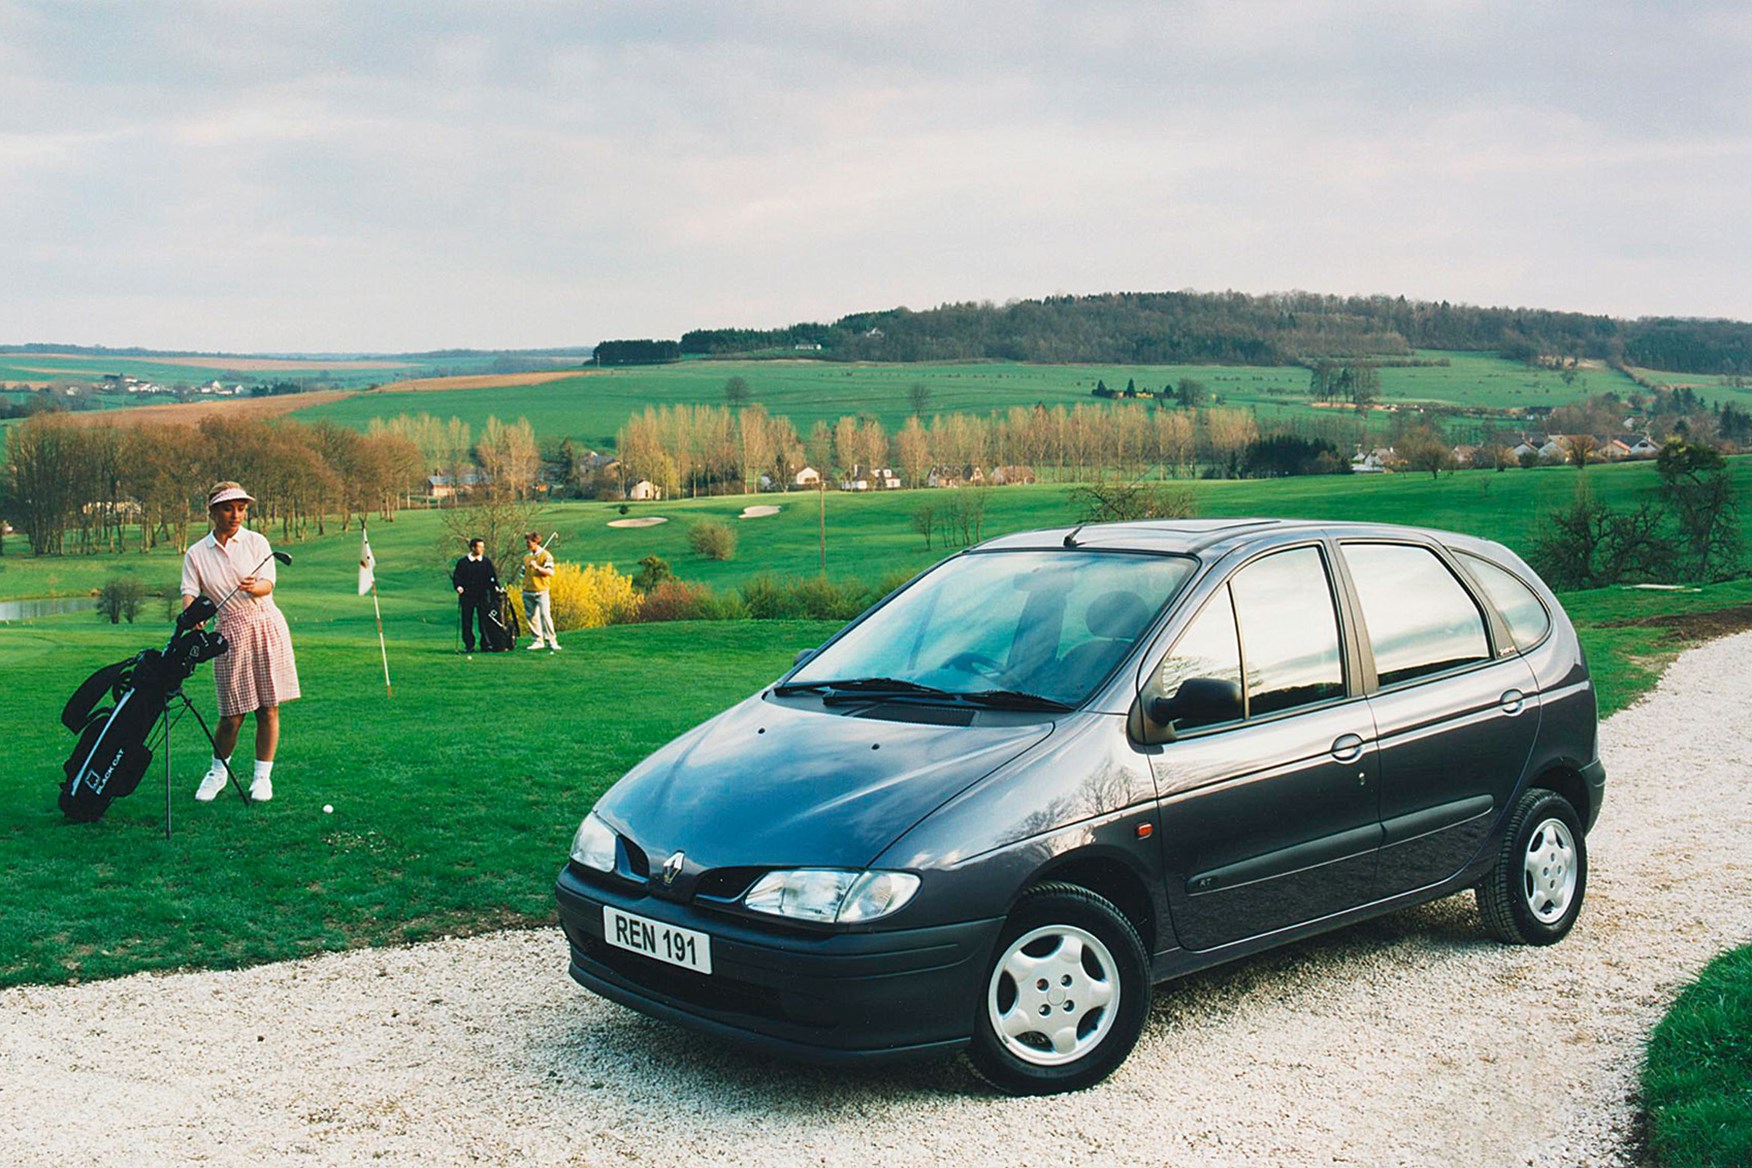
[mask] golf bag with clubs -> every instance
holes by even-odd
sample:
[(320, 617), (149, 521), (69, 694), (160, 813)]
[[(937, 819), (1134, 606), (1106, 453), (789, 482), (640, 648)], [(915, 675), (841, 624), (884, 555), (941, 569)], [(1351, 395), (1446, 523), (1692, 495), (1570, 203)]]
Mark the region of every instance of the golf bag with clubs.
[(102, 817), (113, 800), (133, 793), (154, 756), (150, 739), (170, 701), (181, 694), (182, 683), (204, 662), (226, 652), (229, 646), (223, 635), (200, 627), (215, 615), (219, 607), (209, 598), (199, 597), (178, 615), (172, 635), (162, 649), (146, 649), (130, 658), (98, 669), (79, 686), (63, 708), (62, 723), (80, 738), (65, 764), (58, 802), (67, 819), (91, 823)]
[(515, 648), (516, 639), (522, 632), (521, 624), (505, 588), (497, 587), (492, 601), (485, 610), (485, 620), (483, 624), (483, 650), (489, 652), (509, 651)]

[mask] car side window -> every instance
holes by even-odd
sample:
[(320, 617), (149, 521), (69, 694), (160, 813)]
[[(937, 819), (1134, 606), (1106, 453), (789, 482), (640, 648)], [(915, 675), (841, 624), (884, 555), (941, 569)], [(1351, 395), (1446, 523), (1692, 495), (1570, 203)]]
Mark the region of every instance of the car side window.
[(1460, 551), (1462, 561), (1482, 587), (1508, 627), (1515, 645), (1523, 649), (1533, 646), (1545, 636), (1551, 625), (1550, 614), (1532, 589), (1512, 573), (1489, 561)]
[(1428, 548), (1412, 545), (1375, 543), (1345, 543), (1341, 548), (1359, 598), (1380, 685), (1388, 686), (1491, 658), (1485, 620), (1474, 600), (1447, 566)]
[[(1156, 680), (1158, 692), (1165, 698), (1174, 699), (1185, 681), (1194, 678), (1211, 678), (1233, 683), (1239, 687), (1242, 679), (1236, 623), (1229, 591), (1226, 586), (1210, 598), (1203, 609), (1186, 628), (1159, 669)], [(1214, 723), (1214, 719), (1201, 719), (1196, 716), (1176, 719), (1176, 727), (1181, 730)]]
[(1269, 555), (1242, 568), (1230, 582), (1243, 659), (1248, 717), (1253, 717), (1344, 696), (1345, 686), (1339, 627), (1324, 560), (1318, 548), (1306, 547)]

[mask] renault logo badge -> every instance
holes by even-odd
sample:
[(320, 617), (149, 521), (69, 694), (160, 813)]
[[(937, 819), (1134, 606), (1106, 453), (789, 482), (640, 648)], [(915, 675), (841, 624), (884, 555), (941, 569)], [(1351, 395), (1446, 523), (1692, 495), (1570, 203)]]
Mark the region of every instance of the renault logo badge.
[(676, 851), (666, 859), (662, 867), (662, 875), (665, 886), (672, 885), (682, 870), (685, 858), (683, 851)]

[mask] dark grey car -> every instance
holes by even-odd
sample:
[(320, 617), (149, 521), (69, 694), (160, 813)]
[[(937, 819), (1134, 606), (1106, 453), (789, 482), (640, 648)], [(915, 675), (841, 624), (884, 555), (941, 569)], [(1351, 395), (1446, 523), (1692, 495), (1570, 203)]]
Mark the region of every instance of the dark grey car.
[(1552, 594), (1512, 552), (1487, 540), (1414, 528), (1269, 520), (1208, 520), (1082, 526), (1000, 537), (948, 559), (873, 607), (775, 683), (657, 751), (622, 778), (583, 820), (557, 889), (575, 979), (598, 993), (647, 1013), (808, 1059), (869, 1060), (965, 1047), (982, 1075), (1009, 1092), (1061, 1092), (1097, 1083), (1125, 1059), (1144, 1025), (1152, 983), (1474, 886), (1486, 928), (1507, 942), (1556, 942), (1576, 921), (1586, 885), (1586, 838), (1603, 796), (1594, 693), (1575, 633)]

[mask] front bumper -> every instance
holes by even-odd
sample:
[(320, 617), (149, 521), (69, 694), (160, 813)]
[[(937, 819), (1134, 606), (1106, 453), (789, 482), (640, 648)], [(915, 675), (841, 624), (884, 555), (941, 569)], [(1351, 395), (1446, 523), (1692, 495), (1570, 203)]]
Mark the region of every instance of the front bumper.
[[(644, 1013), (799, 1059), (816, 1062), (876, 1061), (959, 1047), (967, 1042), (984, 989), (984, 974), (1003, 918), (920, 929), (855, 933), (781, 932), (690, 906), (598, 884), (568, 865), (559, 875), (556, 890), (560, 921), (571, 948), (570, 974), (587, 989)], [(603, 905), (711, 935), (713, 973), (706, 976), (611, 946), (604, 940)]]

